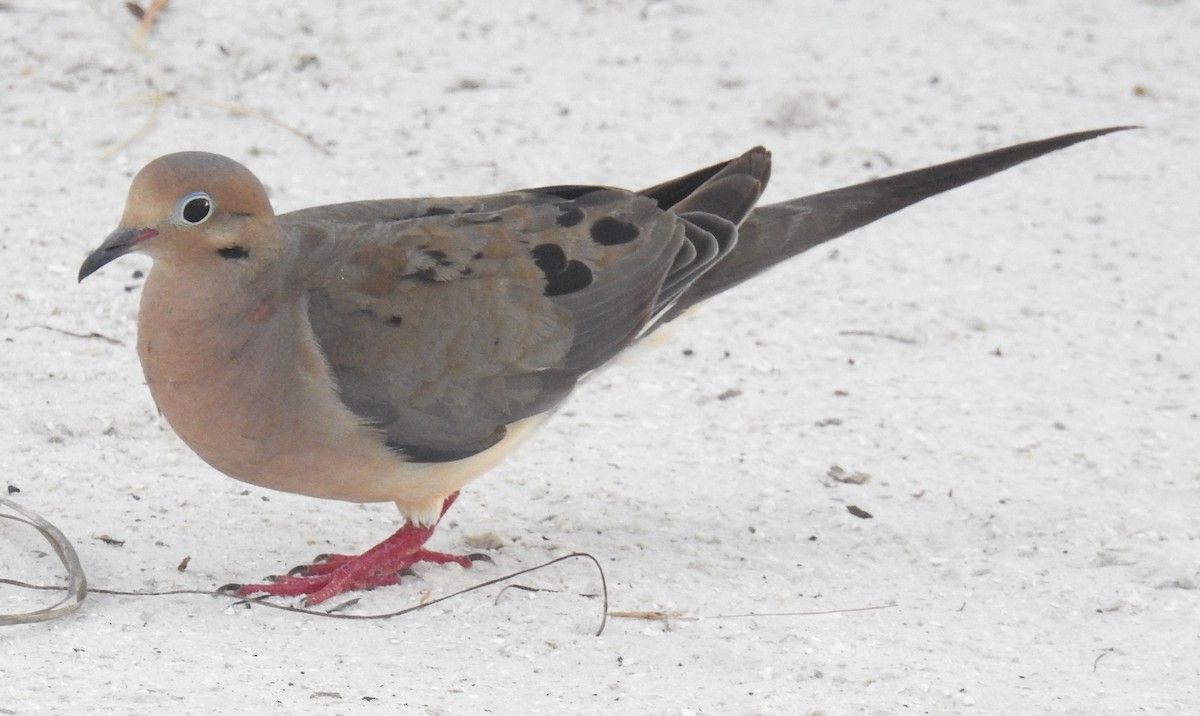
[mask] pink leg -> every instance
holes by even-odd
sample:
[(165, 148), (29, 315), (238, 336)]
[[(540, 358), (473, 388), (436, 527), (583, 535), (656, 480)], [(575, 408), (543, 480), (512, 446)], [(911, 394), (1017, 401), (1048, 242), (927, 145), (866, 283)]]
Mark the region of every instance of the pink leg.
[[(271, 583), (242, 585), (237, 588), (236, 594), (243, 596), (260, 593), (277, 596), (307, 595), (306, 604), (317, 604), (346, 591), (392, 585), (400, 582), (400, 573), (418, 562), (455, 563), (469, 568), (473, 561), (468, 557), (435, 552), (424, 549), (423, 545), (432, 535), (437, 524), (425, 527), (405, 524), (391, 536), (379, 544), (358, 556), (330, 555), (321, 561), (293, 571), (296, 576), (278, 577)], [(442, 511), (443, 516), (458, 496), (454, 492), (445, 502)]]

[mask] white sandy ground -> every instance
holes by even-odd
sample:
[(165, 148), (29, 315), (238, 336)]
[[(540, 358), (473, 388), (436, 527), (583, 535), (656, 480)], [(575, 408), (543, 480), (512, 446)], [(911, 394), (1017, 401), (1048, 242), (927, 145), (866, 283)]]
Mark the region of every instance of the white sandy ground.
[[(68, 619), (0, 630), (0, 713), (639, 714), (1069, 714), (1200, 713), (1200, 151), (1200, 3), (1138, 0), (835, 2), (813, 0), (352, 3), (174, 2), (139, 50), (129, 44), (136, 22), (117, 0), (48, 3), (14, 0), (0, 4), (0, 193), (2, 485), (69, 535), (97, 589), (202, 589), (259, 578), (327, 551), (362, 551), (398, 526), (392, 506), (329, 503), (242, 486), (199, 462), (155, 413), (133, 351), (142, 258), (124, 259), (77, 287), (77, 263), (115, 226), (132, 173), (157, 154), (192, 148), (229, 153), (263, 178), (279, 211), (357, 198), (480, 193), (538, 184), (592, 182), (642, 187), (766, 143), (777, 161), (769, 202), (1066, 131), (1133, 122), (1147, 127), (1076, 147), (926, 203), (816, 251), (710, 304), (663, 346), (596, 376), (518, 456), (468, 488), (433, 540), (436, 548), (471, 551), (471, 537), (498, 537), (492, 565), (425, 567), (401, 586), (365, 593), (349, 614), (398, 610), (579, 549), (604, 564), (613, 612), (665, 612), (666, 621), (613, 618), (597, 638), (599, 577), (587, 562), (570, 561), (516, 580), (543, 593), (486, 588), (391, 621), (351, 622), (258, 608), (206, 596), (131, 597), (94, 594)], [(57, 562), (32, 530), (0, 520), (0, 576), (53, 584)], [(0, 609), (14, 613), (54, 601), (49, 595), (0, 586)], [(871, 475), (865, 485), (841, 484), (826, 475), (832, 465)], [(888, 607), (821, 616), (777, 614)]]

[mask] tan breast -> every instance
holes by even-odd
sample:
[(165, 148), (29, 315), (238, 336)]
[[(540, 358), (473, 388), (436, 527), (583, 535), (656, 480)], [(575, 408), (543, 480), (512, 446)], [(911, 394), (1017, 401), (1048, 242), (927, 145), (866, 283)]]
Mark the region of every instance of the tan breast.
[(159, 291), (156, 282), (148, 279), (139, 318), (138, 352), (152, 395), (171, 427), (204, 461), (233, 478), (268, 488), (322, 498), (361, 502), (395, 501), (407, 518), (424, 523), (436, 521), (444, 498), (501, 461), (542, 421), (535, 417), (514, 424), (500, 444), (465, 460), (428, 464), (407, 462), (384, 446), (379, 432), (363, 423), (340, 402), (331, 374), (309, 326), (303, 304), (276, 306), (262, 300), (248, 306), (202, 306), (189, 301), (176, 283), (169, 292)]

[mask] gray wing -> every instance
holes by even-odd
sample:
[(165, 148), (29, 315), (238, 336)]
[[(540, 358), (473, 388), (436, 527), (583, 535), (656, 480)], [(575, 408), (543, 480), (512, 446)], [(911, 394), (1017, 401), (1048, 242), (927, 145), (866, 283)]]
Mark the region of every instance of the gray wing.
[[(554, 187), (476, 198), (378, 201), (315, 208), (280, 216), (281, 225), (298, 246), (292, 277), (306, 287), (310, 322), (349, 409), (383, 431), (388, 445), (414, 460), (431, 462), (466, 458), (500, 441), (509, 423), (550, 410), (567, 396), (581, 376), (600, 366), (637, 338), (643, 328), (735, 243), (736, 226), (760, 194), (770, 163), (765, 151), (756, 150), (743, 157), (641, 193), (601, 187)], [(737, 178), (748, 171), (761, 175), (749, 181)]]

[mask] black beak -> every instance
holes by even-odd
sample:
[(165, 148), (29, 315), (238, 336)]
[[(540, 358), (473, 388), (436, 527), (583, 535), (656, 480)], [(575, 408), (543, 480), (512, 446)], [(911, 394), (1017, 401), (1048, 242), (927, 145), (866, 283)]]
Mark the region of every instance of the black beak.
[(81, 265), (78, 276), (78, 281), (82, 280), (110, 262), (131, 251), (140, 243), (157, 235), (158, 230), (150, 228), (133, 228), (131, 229), (119, 229), (110, 234), (99, 247), (90, 254)]

